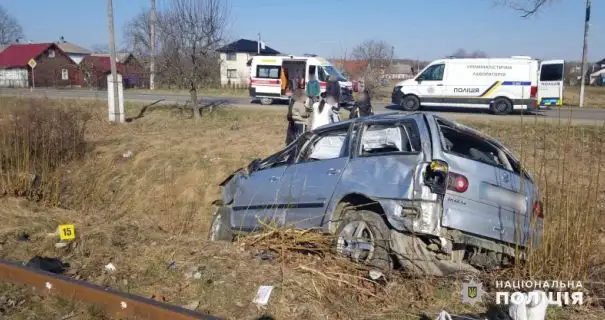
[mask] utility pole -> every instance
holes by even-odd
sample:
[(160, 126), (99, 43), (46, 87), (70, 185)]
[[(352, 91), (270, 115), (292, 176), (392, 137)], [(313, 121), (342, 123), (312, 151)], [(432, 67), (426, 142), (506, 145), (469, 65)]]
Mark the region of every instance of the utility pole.
[(587, 60), (588, 40), (588, 36), (590, 16), (591, 4), (591, 0), (586, 0), (586, 11), (585, 18), (584, 37), (582, 57), (581, 76), (580, 98), (579, 107), (584, 107), (585, 79), (587, 68), (586, 67)]
[(257, 50), (257, 54), (260, 55), (261, 45), (261, 37), (260, 33), (258, 33), (258, 37)]
[(155, 67), (156, 45), (156, 38), (155, 34), (156, 22), (157, 19), (156, 14), (156, 0), (151, 0), (150, 23), (150, 90), (155, 90)]
[(116, 57), (115, 38), (114, 33), (113, 10), (112, 0), (107, 0), (107, 6), (108, 28), (109, 43), (110, 55), (110, 62), (112, 78), (114, 110), (113, 110), (115, 122), (121, 123), (119, 104), (118, 81), (117, 76)]

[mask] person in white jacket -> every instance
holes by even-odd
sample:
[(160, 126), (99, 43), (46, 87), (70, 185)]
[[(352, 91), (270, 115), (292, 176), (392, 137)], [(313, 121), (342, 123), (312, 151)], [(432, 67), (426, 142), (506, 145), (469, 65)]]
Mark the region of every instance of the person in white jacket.
[(326, 100), (325, 95), (317, 102), (313, 103), (312, 107), (311, 124), (310, 129), (313, 130), (318, 127), (332, 123), (340, 120), (337, 113), (333, 110), (332, 105)]

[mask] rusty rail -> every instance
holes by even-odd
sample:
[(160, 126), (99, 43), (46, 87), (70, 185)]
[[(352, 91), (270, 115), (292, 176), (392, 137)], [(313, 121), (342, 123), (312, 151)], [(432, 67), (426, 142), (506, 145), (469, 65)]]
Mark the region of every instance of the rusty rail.
[(32, 286), (37, 294), (53, 294), (95, 304), (103, 307), (109, 316), (119, 319), (133, 316), (138, 319), (161, 320), (167, 319), (176, 320), (190, 320), (195, 319), (220, 320), (218, 318), (172, 305), (102, 287), (97, 285), (36, 269), (28, 268), (15, 263), (0, 260), (0, 280), (16, 284), (21, 284)]

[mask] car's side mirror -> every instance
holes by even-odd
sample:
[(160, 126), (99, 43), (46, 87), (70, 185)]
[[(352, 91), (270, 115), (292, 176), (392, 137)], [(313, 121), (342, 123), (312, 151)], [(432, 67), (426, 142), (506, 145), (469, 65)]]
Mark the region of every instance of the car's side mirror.
[(262, 160), (259, 158), (255, 158), (257, 159), (252, 160), (248, 166), (248, 168), (247, 169), (249, 173), (253, 172), (259, 169), (260, 165)]
[(416, 78), (416, 81), (420, 84), (423, 80), (421, 77), (417, 77), (419, 78)]

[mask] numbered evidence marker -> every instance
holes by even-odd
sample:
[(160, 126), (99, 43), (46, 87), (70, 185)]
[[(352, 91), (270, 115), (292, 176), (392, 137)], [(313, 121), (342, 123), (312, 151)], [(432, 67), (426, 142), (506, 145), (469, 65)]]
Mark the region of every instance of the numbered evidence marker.
[(64, 225), (59, 225), (60, 238), (62, 241), (65, 240), (71, 240), (75, 239), (75, 226), (72, 224), (68, 224)]

